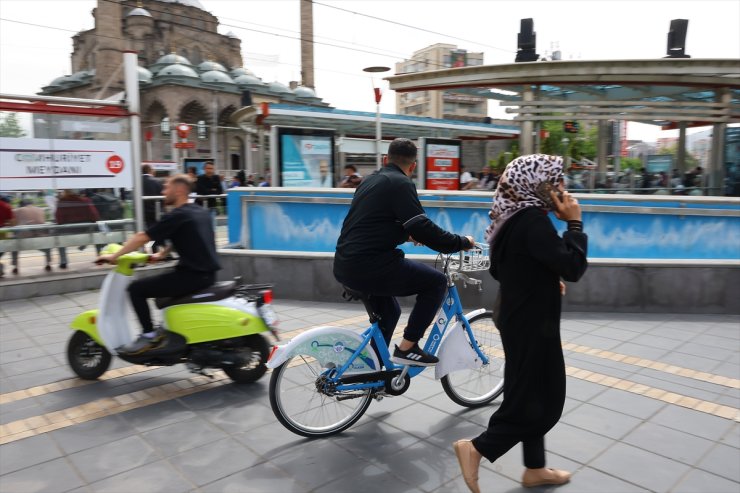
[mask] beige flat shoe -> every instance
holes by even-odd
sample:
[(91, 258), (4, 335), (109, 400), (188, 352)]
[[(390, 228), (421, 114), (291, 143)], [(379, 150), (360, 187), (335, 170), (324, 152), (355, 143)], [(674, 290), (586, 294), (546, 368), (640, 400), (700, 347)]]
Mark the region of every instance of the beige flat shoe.
[(548, 468), (540, 468), (538, 469), (526, 469), (523, 475), (521, 483), (523, 487), (532, 487), (546, 485), (561, 485), (569, 482), (571, 475), (572, 474), (566, 471)]
[(482, 456), (474, 447), (470, 439), (456, 441), (453, 445), (462, 473), (464, 481), (472, 493), (480, 493), (478, 482), (478, 475), (480, 463)]

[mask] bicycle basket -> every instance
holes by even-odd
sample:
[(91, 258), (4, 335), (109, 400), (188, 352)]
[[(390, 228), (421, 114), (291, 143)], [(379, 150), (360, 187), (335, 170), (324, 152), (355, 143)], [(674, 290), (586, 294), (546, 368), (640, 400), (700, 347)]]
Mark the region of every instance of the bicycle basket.
[(471, 272), (488, 270), (490, 266), (489, 247), (488, 243), (476, 243), (475, 247), (468, 251), (463, 251), (459, 252), (459, 257), (455, 259), (450, 259), (449, 268), (450, 272)]

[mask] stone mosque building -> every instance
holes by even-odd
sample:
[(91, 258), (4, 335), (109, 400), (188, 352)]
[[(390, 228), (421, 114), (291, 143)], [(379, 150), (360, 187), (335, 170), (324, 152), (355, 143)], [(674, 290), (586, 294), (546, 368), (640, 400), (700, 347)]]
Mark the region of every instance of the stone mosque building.
[(244, 133), (230, 121), (231, 114), (242, 106), (267, 102), (319, 107), (330, 106), (317, 97), (313, 88), (300, 86), (296, 83), (265, 82), (242, 64), (241, 41), (234, 33), (220, 34), (218, 17), (206, 11), (199, 0), (148, 0), (144, 2), (128, 0), (99, 0), (92, 12), (96, 27), (73, 35), (72, 74), (53, 79), (39, 94), (90, 99), (114, 98), (124, 91), (122, 53), (127, 50), (137, 51), (139, 64), (138, 75), (140, 85), (143, 159), (149, 161), (178, 161), (183, 155), (173, 148), (176, 137), (175, 126), (180, 123), (188, 123), (192, 128), (189, 140), (195, 142), (195, 148), (188, 150), (188, 157), (212, 158), (220, 171), (245, 169), (246, 155), (250, 147)]

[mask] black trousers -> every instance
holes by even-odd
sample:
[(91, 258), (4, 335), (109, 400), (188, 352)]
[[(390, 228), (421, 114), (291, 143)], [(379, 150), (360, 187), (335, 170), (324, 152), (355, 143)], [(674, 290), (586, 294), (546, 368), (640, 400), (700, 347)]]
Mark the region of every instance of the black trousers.
[(504, 399), (499, 409), (491, 416), (487, 430), (473, 440), (473, 446), (492, 463), (518, 443), (522, 441), (524, 466), (528, 468), (546, 467), (544, 436), (559, 420), (564, 406), (566, 390), (565, 366), (559, 334), (546, 335), (537, 327), (499, 327), (503, 343), (506, 360), (504, 372)]
[(416, 295), (416, 303), (410, 314), (407, 325), (404, 331), (404, 338), (413, 342), (419, 341), (433, 320), (443, 300), (446, 289), (446, 277), (442, 273), (427, 265), (402, 258), (397, 267), (387, 274), (380, 277), (366, 278), (343, 278), (337, 277), (337, 281), (350, 288), (371, 295), (370, 302), (374, 311), (381, 317), (380, 325), (386, 342), (389, 344), (401, 313), (401, 309), (395, 297)]
[(215, 281), (215, 272), (202, 272), (182, 270), (175, 270), (159, 275), (135, 280), (129, 285), (128, 290), (131, 303), (144, 332), (152, 332), (154, 328), (148, 303), (148, 298), (171, 297), (182, 296), (211, 286)]

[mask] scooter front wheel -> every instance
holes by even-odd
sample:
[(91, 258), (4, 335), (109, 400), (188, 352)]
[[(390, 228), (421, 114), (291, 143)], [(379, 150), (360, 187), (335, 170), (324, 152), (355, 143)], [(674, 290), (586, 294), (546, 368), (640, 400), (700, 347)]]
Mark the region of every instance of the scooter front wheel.
[(255, 382), (264, 375), (267, 369), (266, 364), (269, 353), (269, 347), (265, 338), (257, 334), (244, 337), (244, 344), (234, 351), (241, 357), (244, 363), (240, 366), (226, 366), (222, 367), (223, 371), (236, 383), (241, 384)]
[(72, 369), (80, 378), (88, 380), (94, 380), (98, 378), (107, 371), (111, 362), (111, 355), (106, 348), (100, 345), (87, 334), (81, 331), (76, 331), (72, 336), (69, 341), (67, 349), (67, 355), (68, 361)]

